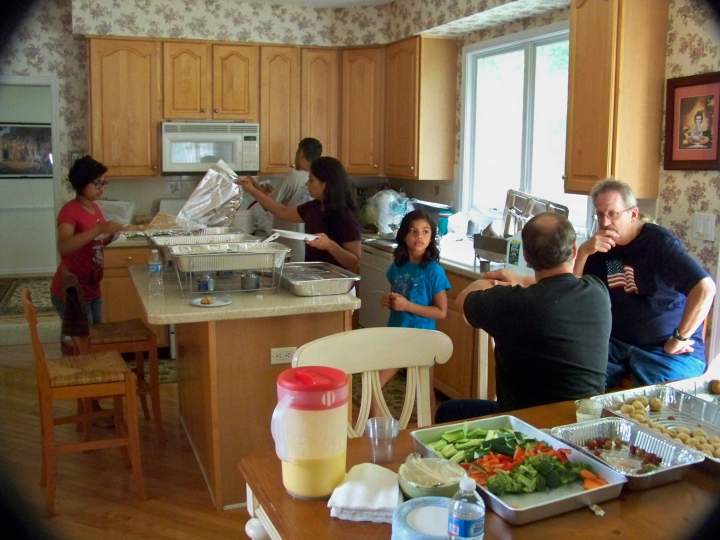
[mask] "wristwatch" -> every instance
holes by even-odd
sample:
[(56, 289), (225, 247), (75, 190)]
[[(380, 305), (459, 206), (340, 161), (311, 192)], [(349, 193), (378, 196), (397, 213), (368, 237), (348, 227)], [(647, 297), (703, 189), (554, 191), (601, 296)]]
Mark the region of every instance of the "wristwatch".
[(687, 341), (691, 338), (682, 336), (679, 332), (679, 330), (677, 327), (673, 330), (673, 334), (672, 336), (675, 340), (680, 341)]

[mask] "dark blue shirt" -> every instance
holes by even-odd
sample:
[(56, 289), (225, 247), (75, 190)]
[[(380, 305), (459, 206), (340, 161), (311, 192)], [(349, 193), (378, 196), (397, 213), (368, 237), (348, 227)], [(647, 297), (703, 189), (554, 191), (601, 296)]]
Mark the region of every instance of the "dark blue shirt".
[[(612, 337), (635, 346), (661, 346), (671, 335), (680, 322), (684, 312), (688, 293), (693, 287), (708, 274), (686, 251), (681, 241), (664, 228), (653, 224), (645, 224), (636, 238), (625, 246), (617, 246), (607, 253), (596, 253), (589, 257), (583, 273), (598, 276), (609, 289), (612, 309)], [(702, 346), (702, 325), (694, 334), (696, 353)]]

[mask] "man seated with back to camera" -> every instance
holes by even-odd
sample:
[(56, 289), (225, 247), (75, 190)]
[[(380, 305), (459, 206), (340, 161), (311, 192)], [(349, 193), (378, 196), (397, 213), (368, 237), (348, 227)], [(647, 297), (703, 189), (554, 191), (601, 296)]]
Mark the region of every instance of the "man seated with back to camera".
[(612, 329), (609, 350), (607, 387), (616, 387), (625, 374), (630, 374), (636, 384), (649, 385), (701, 375), (706, 369), (702, 331), (704, 321), (711, 307), (716, 288), (708, 273), (688, 254), (681, 241), (664, 227), (642, 221), (634, 193), (627, 183), (612, 178), (596, 183), (590, 193), (599, 230), (579, 248), (574, 270), (577, 275), (593, 275), (601, 279), (609, 291), (612, 309)]
[(544, 213), (532, 218), (522, 230), (522, 242), (525, 258), (535, 275), (534, 283), (529, 285), (519, 276), (507, 271), (497, 275), (507, 280), (483, 279), (475, 281), (459, 294), (457, 300), (468, 323), (489, 333), (495, 341), (497, 403), (485, 400), (451, 400), (442, 404), (436, 413), (436, 423), (493, 413), (498, 409), (505, 411), (604, 393), (611, 319), (608, 293), (602, 282), (595, 276), (575, 277), (573, 268), (577, 250), (573, 225), (560, 214)]

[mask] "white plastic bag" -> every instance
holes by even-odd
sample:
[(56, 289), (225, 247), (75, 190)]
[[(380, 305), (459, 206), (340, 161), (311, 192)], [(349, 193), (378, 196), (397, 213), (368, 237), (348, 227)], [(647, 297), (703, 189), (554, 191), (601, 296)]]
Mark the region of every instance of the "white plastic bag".
[(177, 215), (177, 222), (180, 227), (190, 230), (212, 227), (223, 227), (230, 226), (236, 212), (242, 203), (243, 191), (236, 183), (238, 177), (234, 172), (223, 160), (219, 160), (216, 164), (211, 166)]
[(392, 189), (386, 189), (380, 191), (368, 199), (368, 205), (374, 208), (375, 223), (379, 234), (384, 235), (395, 234), (399, 227), (403, 217), (415, 208), (407, 196)]

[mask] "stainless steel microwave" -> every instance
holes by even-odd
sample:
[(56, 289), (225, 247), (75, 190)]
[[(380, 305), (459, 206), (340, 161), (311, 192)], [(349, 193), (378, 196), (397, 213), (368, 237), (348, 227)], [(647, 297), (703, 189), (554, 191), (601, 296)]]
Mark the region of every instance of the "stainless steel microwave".
[(162, 122), (162, 154), (163, 172), (181, 173), (186, 172), (206, 172), (209, 166), (221, 159), (237, 172), (253, 173), (260, 170), (260, 141), (259, 124), (234, 122)]

